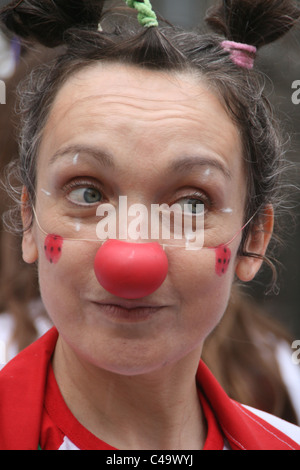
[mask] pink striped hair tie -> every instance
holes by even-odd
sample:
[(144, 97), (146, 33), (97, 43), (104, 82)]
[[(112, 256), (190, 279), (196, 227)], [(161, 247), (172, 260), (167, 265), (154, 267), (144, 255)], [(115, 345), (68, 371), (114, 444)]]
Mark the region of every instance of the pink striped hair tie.
[(226, 41), (222, 41), (221, 45), (225, 51), (230, 52), (230, 55), (233, 62), (239, 66), (244, 68), (251, 69), (253, 68), (255, 56), (257, 49), (255, 46), (245, 44), (232, 41), (224, 40)]

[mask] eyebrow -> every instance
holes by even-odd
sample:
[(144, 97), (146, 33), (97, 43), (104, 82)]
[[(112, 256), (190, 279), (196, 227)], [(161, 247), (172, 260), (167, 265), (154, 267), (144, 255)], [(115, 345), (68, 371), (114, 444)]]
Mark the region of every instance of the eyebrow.
[(55, 152), (51, 157), (49, 163), (51, 165), (60, 157), (67, 155), (75, 155), (78, 153), (84, 153), (94, 158), (105, 166), (114, 167), (113, 157), (107, 152), (100, 148), (91, 146), (77, 144), (73, 144), (62, 148)]
[(211, 157), (197, 156), (185, 156), (173, 162), (170, 166), (170, 171), (176, 173), (183, 172), (188, 173), (186, 172), (192, 171), (198, 167), (212, 167), (222, 173), (229, 181), (232, 177), (232, 175), (228, 168), (220, 161), (215, 158)]
[[(171, 163), (169, 170), (174, 173), (185, 173), (192, 171), (198, 167), (213, 167), (223, 174), (227, 179), (231, 179), (232, 175), (228, 168), (218, 160), (212, 157), (196, 156), (184, 156)], [(74, 155), (78, 153), (84, 153), (89, 155), (105, 166), (113, 168), (115, 167), (112, 155), (100, 148), (96, 147), (78, 144), (74, 144), (61, 148), (51, 156), (49, 164), (53, 164), (58, 158), (67, 155)]]

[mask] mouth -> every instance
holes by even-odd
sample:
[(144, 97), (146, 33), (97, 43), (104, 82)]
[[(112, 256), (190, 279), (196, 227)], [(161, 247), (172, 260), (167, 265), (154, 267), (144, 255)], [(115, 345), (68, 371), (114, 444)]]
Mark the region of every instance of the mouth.
[(95, 302), (101, 313), (107, 317), (112, 320), (130, 323), (135, 323), (144, 321), (148, 319), (156, 314), (161, 313), (166, 307), (162, 305), (140, 304), (138, 305), (133, 302), (123, 302), (117, 303), (111, 302)]

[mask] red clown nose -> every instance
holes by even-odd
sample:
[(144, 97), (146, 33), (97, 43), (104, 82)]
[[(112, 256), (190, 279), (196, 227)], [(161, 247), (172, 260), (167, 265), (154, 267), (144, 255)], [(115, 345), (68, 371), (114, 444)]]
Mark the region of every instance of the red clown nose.
[(94, 263), (94, 270), (99, 283), (103, 287), (112, 294), (119, 297), (130, 299), (141, 298), (151, 294), (159, 288), (165, 279), (168, 271), (168, 259), (162, 247), (157, 243), (132, 243), (116, 240), (107, 240), (99, 249), (96, 255)]

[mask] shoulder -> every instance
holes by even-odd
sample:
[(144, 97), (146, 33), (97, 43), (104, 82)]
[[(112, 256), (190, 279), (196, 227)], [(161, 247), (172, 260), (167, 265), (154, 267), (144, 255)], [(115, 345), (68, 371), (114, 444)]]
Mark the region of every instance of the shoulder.
[(54, 350), (58, 335), (56, 330), (53, 328), (44, 335), (22, 351), (4, 366), (0, 372), (0, 449), (11, 450), (33, 450), (38, 448), (41, 418), (43, 409), (45, 389), (46, 384), (48, 367)]
[(300, 429), (296, 426), (288, 423), (265, 412), (262, 412), (248, 406), (243, 405), (236, 401), (230, 398), (203, 362), (202, 360), (199, 365), (197, 376), (199, 386), (203, 391), (209, 402), (214, 412), (220, 426), (231, 448), (235, 450), (300, 450)]
[[(282, 419), (263, 411), (254, 408), (246, 405), (242, 405), (242, 407), (245, 411), (245, 412), (249, 411), (253, 416), (249, 419), (255, 420), (255, 416), (256, 417), (263, 421), (282, 433), (287, 436), (295, 442), (300, 445), (300, 427), (297, 426)], [(259, 421), (261, 426), (263, 426), (263, 422)], [(249, 418), (251, 415), (247, 413)]]

